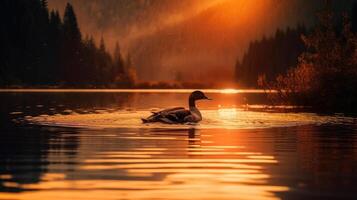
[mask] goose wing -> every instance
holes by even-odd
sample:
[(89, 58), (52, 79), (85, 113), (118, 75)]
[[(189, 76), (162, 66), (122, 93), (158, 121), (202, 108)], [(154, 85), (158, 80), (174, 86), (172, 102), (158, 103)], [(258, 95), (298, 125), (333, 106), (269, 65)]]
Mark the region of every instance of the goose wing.
[(173, 108), (166, 109), (156, 112), (151, 112), (154, 114), (166, 114), (171, 113), (176, 111), (185, 110), (185, 108), (183, 107), (175, 107)]
[(191, 112), (182, 107), (175, 107), (177, 108), (172, 108), (163, 110), (158, 112), (153, 112), (153, 114), (146, 119), (143, 119), (144, 124), (145, 123), (154, 122), (161, 122), (173, 124), (174, 123), (184, 123), (187, 116), (191, 115)]

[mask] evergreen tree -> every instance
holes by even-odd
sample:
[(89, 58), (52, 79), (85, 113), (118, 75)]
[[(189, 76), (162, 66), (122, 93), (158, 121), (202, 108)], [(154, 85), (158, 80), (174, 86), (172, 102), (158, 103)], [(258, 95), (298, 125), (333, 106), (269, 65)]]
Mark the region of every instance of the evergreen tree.
[(111, 84), (113, 79), (112, 77), (113, 75), (111, 74), (113, 65), (112, 64), (112, 60), (110, 54), (106, 52), (105, 42), (103, 37), (101, 37), (99, 51), (98, 57), (100, 70), (98, 71), (99, 77), (99, 84), (108, 85), (110, 82)]
[(251, 42), (246, 53), (243, 56), (242, 60), (237, 60), (235, 68), (235, 73), (236, 79), (241, 86), (252, 87), (256, 87), (258, 78), (260, 75), (264, 74), (268, 80), (274, 80), (278, 75), (287, 71), (291, 67), (297, 65), (297, 57), (302, 53), (305, 48), (300, 36), (306, 32), (306, 27), (299, 25), (295, 29), (287, 28), (285, 31), (278, 29), (273, 37), (268, 38), (264, 37), (260, 40)]
[(124, 63), (118, 46), (113, 60), (105, 46), (103, 37), (99, 47), (96, 46), (93, 37), (86, 37), (83, 41), (74, 10), (71, 4), (67, 4), (62, 21), (60, 15), (57, 10), (48, 11), (48, 0), (1, 0), (0, 5), (0, 86), (17, 85), (50, 85), (62, 83), (65, 86), (90, 87), (106, 87), (122, 79), (116, 79), (119, 73), (126, 77), (124, 67)]
[(69, 3), (67, 3), (65, 10), (63, 21), (63, 26), (64, 32), (66, 39), (68, 39), (77, 44), (80, 44), (81, 40), (81, 32), (80, 32), (78, 24), (76, 15), (71, 4)]
[[(84, 72), (82, 77), (84, 81), (83, 80), (83, 84), (89, 84), (90, 80), (94, 81), (94, 76), (92, 76), (94, 72), (94, 70), (90, 67), (94, 66), (93, 63), (93, 58), (94, 52), (93, 54), (91, 53), (90, 40), (89, 36), (86, 36), (83, 42), (82, 54), (83, 60), (83, 66), (87, 67), (86, 68), (86, 71)], [(95, 50), (95, 47), (94, 48)]]
[(79, 29), (77, 19), (75, 13), (71, 4), (67, 3), (63, 19), (63, 45), (61, 53), (63, 57), (62, 60), (64, 61), (61, 64), (63, 68), (62, 75), (66, 81), (70, 84), (78, 84), (82, 78), (82, 74), (81, 63), (79, 59), (81, 56), (81, 33)]
[(58, 76), (62, 73), (60, 64), (61, 62), (60, 51), (63, 37), (62, 28), (63, 25), (58, 11), (56, 10), (52, 10), (50, 14), (49, 31), (49, 47), (51, 64), (49, 72), (50, 76), (50, 79), (49, 83), (52, 84), (57, 84), (62, 81), (61, 80), (62, 77)]
[(125, 77), (123, 77), (125, 72), (124, 69), (124, 62), (120, 49), (119, 44), (120, 43), (116, 42), (113, 59), (113, 67), (112, 74), (114, 75), (113, 80), (113, 81), (117, 82), (123, 79)]
[(125, 75), (125, 80), (122, 81), (122, 83), (126, 86), (134, 85), (136, 81), (136, 73), (134, 69), (131, 57), (131, 56), (128, 52), (126, 59), (124, 67)]

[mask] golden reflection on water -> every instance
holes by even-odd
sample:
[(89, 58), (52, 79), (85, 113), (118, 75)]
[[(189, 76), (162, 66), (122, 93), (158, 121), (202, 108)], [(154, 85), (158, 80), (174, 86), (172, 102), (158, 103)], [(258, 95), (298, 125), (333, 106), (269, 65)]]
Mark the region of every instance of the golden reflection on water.
[[(6, 163), (0, 166), (0, 199), (38, 200), (45, 199), (63, 200), (90, 199), (147, 199), (271, 199), (288, 198), (301, 199), (307, 195), (314, 197), (327, 194), (332, 198), (338, 195), (355, 196), (355, 188), (339, 190), (357, 181), (354, 171), (356, 160), (356, 134), (342, 129), (340, 125), (356, 124), (356, 119), (339, 115), (329, 116), (322, 116), (310, 113), (268, 113), (260, 109), (267, 107), (253, 94), (264, 91), (243, 91), (227, 89), (206, 91), (214, 101), (204, 101), (197, 103), (203, 115), (203, 121), (198, 125), (179, 125), (175, 126), (158, 124), (148, 125), (142, 124), (140, 118), (149, 115), (151, 110), (175, 106), (183, 106), (187, 104), (187, 96), (193, 90), (145, 90), (141, 91), (109, 90), (27, 90), (10, 98), (4, 103), (5, 113), (17, 119), (21, 117), (25, 120), (17, 120), (17, 125), (24, 129), (19, 133), (14, 131), (0, 138), (0, 161)], [(28, 129), (21, 126), (30, 123), (37, 124)], [(332, 129), (324, 129), (324, 124), (334, 125)], [(13, 95), (2, 94), (5, 98)], [(6, 108), (13, 104), (10, 110)]]
[[(184, 129), (190, 128), (203, 129), (254, 129), (261, 128), (288, 127), (312, 124), (343, 123), (353, 123), (354, 119), (353, 118), (334, 116), (322, 116), (311, 113), (272, 113), (248, 111), (237, 108), (221, 108), (217, 109), (213, 109), (201, 110), (204, 119), (199, 124), (177, 125), (169, 125), (160, 123), (148, 124), (143, 124), (140, 119), (150, 114), (150, 110), (139, 110), (133, 111), (119, 110), (115, 112), (109, 112), (85, 114), (73, 114), (42, 115), (34, 117), (28, 116), (24, 119), (30, 123), (50, 126), (73, 127), (97, 129), (114, 128), (145, 128)], [(149, 139), (158, 140), (175, 139), (175, 137), (167, 136), (162, 138), (150, 137), (145, 136), (141, 139), (151, 140)], [(127, 136), (122, 136), (123, 139), (134, 139), (139, 136), (125, 135)]]
[(218, 109), (218, 114), (221, 120), (222, 119), (228, 119), (226, 120), (232, 119), (236, 119), (237, 117), (237, 109), (233, 108), (220, 108), (222, 109)]
[[(242, 131), (234, 132), (227, 130), (192, 130), (154, 132), (148, 131), (138, 132), (131, 137), (127, 137), (119, 131), (100, 132), (83, 130), (79, 135), (80, 143), (75, 157), (66, 157), (62, 152), (50, 152), (48, 159), (51, 164), (39, 183), (25, 184), (19, 186), (26, 191), (17, 194), (9, 193), (0, 193), (0, 198), (7, 199), (84, 199), (180, 199), (279, 199), (274, 193), (290, 190), (286, 186), (271, 184), (270, 168), (280, 162), (270, 153), (273, 146), (257, 141), (256, 145), (251, 144), (250, 133)], [(71, 161), (79, 164), (68, 167), (65, 163)], [(8, 182), (8, 186), (19, 187)], [(107, 135), (107, 137), (97, 137), (101, 134)], [(59, 169), (64, 173), (58, 173)]]

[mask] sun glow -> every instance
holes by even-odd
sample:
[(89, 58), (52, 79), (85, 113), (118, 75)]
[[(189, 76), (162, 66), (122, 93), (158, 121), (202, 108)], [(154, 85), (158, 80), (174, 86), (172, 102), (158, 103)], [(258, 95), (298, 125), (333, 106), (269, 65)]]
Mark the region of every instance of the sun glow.
[(239, 93), (239, 90), (233, 89), (225, 89), (221, 90), (221, 93), (226, 94), (234, 94)]

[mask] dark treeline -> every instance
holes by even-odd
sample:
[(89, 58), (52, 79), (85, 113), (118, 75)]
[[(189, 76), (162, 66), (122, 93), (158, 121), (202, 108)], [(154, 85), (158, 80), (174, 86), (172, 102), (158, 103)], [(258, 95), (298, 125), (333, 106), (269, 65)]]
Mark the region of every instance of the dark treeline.
[[(264, 37), (259, 40), (251, 42), (248, 49), (241, 59), (236, 62), (235, 71), (236, 82), (242, 87), (258, 87), (258, 79), (262, 74), (267, 81), (271, 81), (276, 79), (280, 74), (284, 74), (290, 69), (294, 67), (298, 64), (298, 57), (307, 49), (301, 36), (308, 34), (312, 30), (308, 30), (304, 25), (299, 25), (295, 28), (288, 28), (285, 30), (277, 30), (275, 35), (269, 38)], [(354, 5), (350, 14), (351, 25), (351, 29), (355, 34), (357, 31), (357, 4)], [(334, 20), (336, 24), (336, 29), (342, 29), (342, 16), (336, 16)]]
[(289, 104), (307, 107), (306, 106), (326, 112), (333, 111), (351, 113), (357, 113), (357, 44), (356, 19), (357, 4), (355, 5), (351, 16), (346, 13), (341, 15), (336, 13), (331, 9), (331, 5), (327, 2), (325, 9), (318, 13), (318, 22), (309, 33), (301, 37), (306, 49), (297, 59), (298, 64), (272, 81), (267, 80), (263, 75), (259, 79), (259, 85), (267, 89), (274, 89), (278, 93), (269, 94), (270, 98), (274, 104)]
[(109, 54), (105, 46), (103, 37), (98, 48), (92, 36), (82, 37), (74, 9), (70, 4), (67, 4), (63, 17), (55, 10), (49, 11), (47, 3), (47, 0), (0, 0), (0, 24), (1, 29), (0, 36), (0, 86), (12, 86), (14, 85), (25, 86), (48, 85), (72, 87), (128, 87), (134, 84), (134, 74), (130, 65), (130, 57), (124, 59), (117, 44), (113, 55)]
[(278, 29), (275, 34), (275, 35), (269, 38), (264, 37), (260, 40), (251, 42), (247, 51), (244, 55), (241, 61), (237, 61), (236, 66), (236, 79), (241, 87), (256, 87), (258, 76), (264, 74), (268, 80), (273, 80), (278, 75), (285, 72), (289, 68), (295, 66), (297, 63), (297, 58), (305, 49), (303, 42), (301, 39), (301, 35), (306, 33), (307, 29), (303, 26), (296, 26), (298, 27), (293, 29), (289, 28), (282, 30)]

